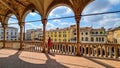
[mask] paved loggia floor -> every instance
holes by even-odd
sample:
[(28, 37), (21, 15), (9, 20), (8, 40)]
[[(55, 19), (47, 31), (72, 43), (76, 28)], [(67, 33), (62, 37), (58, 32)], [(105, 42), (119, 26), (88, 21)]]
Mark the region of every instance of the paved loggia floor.
[(111, 68), (115, 67), (120, 68), (120, 61), (108, 60), (103, 59), (89, 58), (74, 56), (58, 55), (49, 54), (41, 53), (32, 52), (22, 51), (15, 50), (5, 49), (0, 49), (0, 68)]

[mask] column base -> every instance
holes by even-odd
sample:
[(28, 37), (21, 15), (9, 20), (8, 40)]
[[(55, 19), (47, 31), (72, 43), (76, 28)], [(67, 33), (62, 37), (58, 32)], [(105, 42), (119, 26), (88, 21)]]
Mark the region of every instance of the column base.
[(23, 50), (23, 48), (19, 48), (18, 50)]
[(82, 56), (82, 54), (76, 54), (76, 56)]
[(46, 52), (44, 48), (42, 51), (42, 53), (45, 53)]
[(5, 46), (1, 47), (4, 48), (5, 48)]

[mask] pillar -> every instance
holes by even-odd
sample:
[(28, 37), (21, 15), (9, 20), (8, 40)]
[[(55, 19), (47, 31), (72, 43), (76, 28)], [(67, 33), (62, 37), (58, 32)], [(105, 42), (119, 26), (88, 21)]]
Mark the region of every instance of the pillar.
[(6, 40), (6, 31), (7, 25), (4, 24), (3, 26), (4, 34), (3, 33), (4, 37), (3, 42), (3, 47), (2, 48), (6, 47), (5, 46)]
[(19, 50), (23, 49), (22, 48), (23, 38), (23, 26), (24, 26), (21, 21), (19, 25), (20, 27), (20, 46)]
[(41, 52), (45, 52), (46, 47), (45, 43), (46, 39), (46, 27), (47, 19), (43, 19), (42, 21), (43, 27), (43, 43), (42, 48), (43, 46), (43, 51)]
[(77, 28), (77, 54), (79, 57), (80, 53), (80, 25), (79, 27), (80, 23), (80, 19), (81, 17), (77, 15), (75, 15), (75, 17)]

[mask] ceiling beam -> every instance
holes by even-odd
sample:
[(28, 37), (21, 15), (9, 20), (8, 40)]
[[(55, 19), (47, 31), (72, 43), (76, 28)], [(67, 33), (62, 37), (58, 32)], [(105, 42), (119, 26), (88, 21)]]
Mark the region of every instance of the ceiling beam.
[(12, 8), (2, 0), (0, 0), (1, 3), (9, 9), (14, 13), (16, 13), (14, 9)]

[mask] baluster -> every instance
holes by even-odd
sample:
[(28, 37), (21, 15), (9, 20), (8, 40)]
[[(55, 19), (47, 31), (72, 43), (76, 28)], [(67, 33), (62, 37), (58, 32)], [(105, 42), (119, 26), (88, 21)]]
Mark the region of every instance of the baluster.
[(83, 47), (81, 43), (81, 55), (83, 55)]
[(53, 46), (53, 53), (55, 53), (55, 43)]
[(74, 47), (73, 51), (73, 55), (77, 54), (76, 53), (76, 47), (77, 46), (73, 45), (73, 49)]
[(86, 48), (86, 43), (84, 46), (84, 53), (85, 57), (87, 53), (86, 51), (87, 49)]
[(96, 45), (96, 55), (98, 58), (98, 45)]
[(100, 56), (103, 57), (103, 49), (101, 44), (100, 47)]
[(67, 44), (65, 44), (64, 49), (66, 55), (67, 51), (67, 49), (66, 51), (67, 47)]
[(58, 44), (58, 53), (60, 53), (60, 44)]
[(61, 52), (63, 55), (63, 43), (61, 46), (62, 50), (61, 48)]
[(68, 46), (68, 54), (70, 54), (70, 43)]
[(70, 53), (72, 56), (72, 45), (70, 45)]
[(110, 44), (109, 49), (109, 57), (112, 58), (112, 46)]
[(88, 56), (90, 56), (91, 55), (90, 46), (89, 44), (88, 46)]
[(57, 53), (57, 44), (55, 44), (55, 53)]
[(105, 57), (108, 57), (108, 50), (107, 49), (108, 45), (104, 45), (105, 47)]
[(118, 46), (118, 55), (120, 58), (120, 46)]
[(56, 43), (54, 46), (54, 53), (56, 53)]
[(58, 44), (56, 44), (56, 53), (58, 53)]
[(118, 45), (114, 45), (114, 54), (115, 58), (118, 58)]
[(71, 48), (72, 46), (72, 56), (74, 53), (74, 48), (72, 44)]
[(92, 45), (92, 56), (94, 56), (94, 45)]

